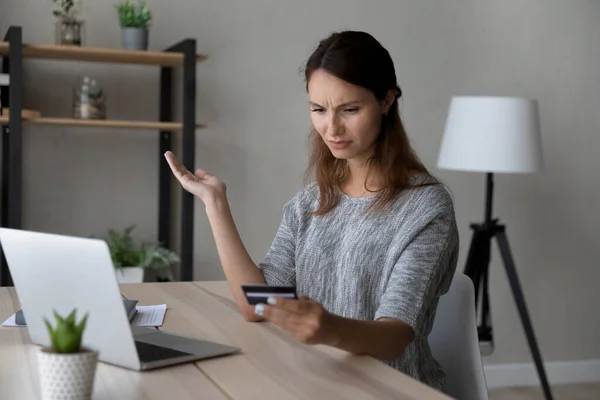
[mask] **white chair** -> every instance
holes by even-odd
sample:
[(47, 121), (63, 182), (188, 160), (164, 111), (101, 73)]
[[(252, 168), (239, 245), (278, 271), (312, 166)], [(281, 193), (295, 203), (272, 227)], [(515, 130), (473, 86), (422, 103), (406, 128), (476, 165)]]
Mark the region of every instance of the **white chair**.
[(460, 273), (455, 276), (448, 292), (440, 298), (433, 327), (428, 339), (434, 358), (441, 364), (447, 374), (445, 392), (454, 398), (460, 400), (488, 400), (488, 394), (478, 340), (475, 306), (474, 288), (472, 280), (466, 275)]

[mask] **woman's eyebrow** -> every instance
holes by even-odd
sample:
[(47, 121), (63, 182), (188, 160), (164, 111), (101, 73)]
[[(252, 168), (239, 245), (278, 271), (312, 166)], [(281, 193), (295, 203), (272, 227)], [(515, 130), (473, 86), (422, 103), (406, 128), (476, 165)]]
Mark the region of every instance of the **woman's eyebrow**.
[[(340, 108), (347, 107), (347, 106), (355, 104), (360, 103), (360, 100), (355, 100), (347, 102), (346, 102), (337, 106), (337, 108)], [(326, 108), (314, 102), (310, 101), (310, 105), (321, 108)]]

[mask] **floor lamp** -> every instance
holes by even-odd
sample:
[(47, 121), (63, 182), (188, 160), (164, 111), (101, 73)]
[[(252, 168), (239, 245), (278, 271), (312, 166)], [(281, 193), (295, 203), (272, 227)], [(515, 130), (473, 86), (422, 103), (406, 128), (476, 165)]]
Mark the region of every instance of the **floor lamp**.
[(515, 301), (546, 399), (552, 399), (552, 395), (519, 280), (506, 233), (505, 225), (499, 224), (492, 214), (492, 206), (494, 183), (494, 173), (531, 173), (542, 169), (543, 165), (538, 107), (536, 101), (520, 98), (473, 96), (458, 96), (453, 98), (450, 105), (438, 160), (438, 168), (486, 173), (486, 189), (484, 222), (470, 225), (473, 232), (464, 272), (474, 281), (479, 340), (483, 350), (487, 346), (493, 349), (493, 331), (489, 313), (488, 280), (491, 244), (493, 239), (496, 239)]

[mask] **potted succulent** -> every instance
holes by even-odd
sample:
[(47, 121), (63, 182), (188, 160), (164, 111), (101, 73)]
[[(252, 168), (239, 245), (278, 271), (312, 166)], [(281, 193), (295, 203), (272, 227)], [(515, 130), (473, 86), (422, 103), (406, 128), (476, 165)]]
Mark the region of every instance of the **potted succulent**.
[(173, 264), (180, 262), (179, 256), (174, 252), (166, 248), (154, 243), (143, 243), (139, 246), (135, 245), (131, 235), (135, 225), (126, 228), (122, 231), (110, 230), (108, 236), (107, 243), (109, 247), (113, 263), (116, 269), (117, 278), (120, 283), (139, 283), (144, 281), (144, 275), (146, 270), (152, 270), (156, 275), (157, 281), (169, 281), (173, 279), (172, 273), (172, 269)]
[(76, 310), (74, 309), (65, 319), (54, 310), (55, 323), (53, 327), (45, 317), (44, 321), (48, 329), (51, 342), (50, 347), (42, 347), (38, 353), (38, 364), (42, 399), (70, 399), (85, 400), (91, 398), (98, 361), (98, 352), (88, 348), (82, 347), (82, 338), (88, 317), (88, 313), (77, 324), (76, 319)]
[(124, 0), (116, 5), (121, 30), (122, 48), (130, 50), (147, 50), (148, 46), (148, 40), (150, 23), (152, 19), (152, 15), (146, 3), (146, 0), (138, 0), (138, 5), (134, 4), (133, 0)]
[(81, 46), (83, 45), (84, 27), (83, 21), (78, 19), (77, 16), (80, 6), (80, 0), (53, 0), (54, 5), (53, 14), (57, 19), (56, 24), (56, 34), (55, 43), (61, 45), (70, 45)]

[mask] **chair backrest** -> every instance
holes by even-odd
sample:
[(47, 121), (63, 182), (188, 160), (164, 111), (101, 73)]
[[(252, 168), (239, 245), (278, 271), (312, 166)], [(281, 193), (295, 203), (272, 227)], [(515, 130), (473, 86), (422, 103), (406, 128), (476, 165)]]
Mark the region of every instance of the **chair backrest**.
[(475, 306), (474, 288), (472, 280), (466, 275), (460, 273), (455, 276), (448, 292), (440, 298), (433, 327), (428, 339), (434, 358), (441, 364), (447, 375), (445, 390), (447, 394), (459, 400), (488, 400), (488, 394), (479, 347)]

